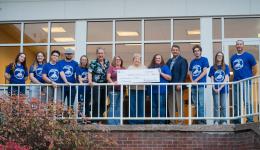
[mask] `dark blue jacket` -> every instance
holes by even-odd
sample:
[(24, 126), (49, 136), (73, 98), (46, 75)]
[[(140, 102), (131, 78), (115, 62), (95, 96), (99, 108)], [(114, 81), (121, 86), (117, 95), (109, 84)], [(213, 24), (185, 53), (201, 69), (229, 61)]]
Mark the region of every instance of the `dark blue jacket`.
[(168, 65), (171, 71), (172, 75), (171, 83), (183, 83), (185, 82), (188, 70), (188, 63), (186, 59), (181, 56), (177, 56), (179, 57), (176, 59), (174, 64), (172, 68), (170, 68), (172, 60), (172, 58), (169, 59), (166, 64)]

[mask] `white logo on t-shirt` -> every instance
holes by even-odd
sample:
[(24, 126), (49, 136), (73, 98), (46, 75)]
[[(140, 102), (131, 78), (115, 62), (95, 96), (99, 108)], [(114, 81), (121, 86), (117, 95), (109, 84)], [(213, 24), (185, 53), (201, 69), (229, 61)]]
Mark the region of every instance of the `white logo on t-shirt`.
[(25, 71), (24, 70), (20, 68), (16, 68), (14, 72), (15, 79), (16, 78), (20, 80), (24, 78)]
[(225, 76), (225, 72), (222, 70), (218, 70), (214, 73), (214, 77), (217, 82), (222, 82), (223, 81)]
[(199, 65), (194, 65), (192, 69), (192, 75), (195, 76), (199, 76), (200, 75), (202, 70), (201, 71), (201, 66)]
[(39, 77), (42, 77), (42, 72), (43, 68), (37, 68), (35, 72), (37, 73), (35, 74)]
[(59, 78), (59, 71), (56, 69), (51, 69), (48, 74), (48, 77), (53, 81), (57, 81)]
[(233, 66), (235, 70), (239, 70), (239, 69), (243, 68), (243, 60), (241, 59), (235, 59), (233, 62)]
[(71, 77), (73, 74), (73, 68), (69, 65), (67, 65), (63, 67), (64, 72), (66, 76), (67, 77)]

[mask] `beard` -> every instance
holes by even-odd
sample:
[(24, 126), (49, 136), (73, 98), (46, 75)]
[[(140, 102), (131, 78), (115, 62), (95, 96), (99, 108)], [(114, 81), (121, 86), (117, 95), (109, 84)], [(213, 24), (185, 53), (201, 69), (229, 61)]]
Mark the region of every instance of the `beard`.
[(67, 60), (72, 60), (72, 58), (70, 57), (66, 57)]

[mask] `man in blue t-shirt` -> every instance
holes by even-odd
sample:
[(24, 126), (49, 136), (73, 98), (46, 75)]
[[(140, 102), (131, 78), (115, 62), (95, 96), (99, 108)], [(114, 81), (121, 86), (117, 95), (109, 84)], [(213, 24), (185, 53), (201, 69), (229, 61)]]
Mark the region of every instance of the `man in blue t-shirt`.
[[(237, 81), (251, 77), (256, 75), (257, 71), (257, 64), (255, 59), (253, 55), (249, 53), (244, 51), (244, 41), (240, 40), (236, 40), (236, 45), (237, 53), (232, 56), (230, 60), (231, 66), (233, 70), (234, 76), (234, 81)], [(251, 84), (250, 80), (245, 80), (247, 81), (240, 82), (234, 85), (234, 117), (236, 117), (242, 113), (238, 112), (238, 108), (239, 108), (241, 102), (240, 93), (243, 92), (243, 100), (245, 105), (246, 113), (247, 115), (252, 114), (252, 102), (253, 104), (251, 93)], [(247, 122), (253, 122), (253, 116), (249, 116), (251, 117), (247, 117)], [(240, 119), (236, 119), (235, 121), (234, 119), (234, 123), (240, 123)], [(242, 90), (241, 88), (241, 83), (243, 86)]]
[(46, 100), (47, 101), (54, 98), (54, 88), (57, 88), (57, 96), (56, 100), (61, 102), (62, 98), (62, 89), (59, 85), (58, 87), (57, 84), (66, 83), (66, 84), (70, 84), (67, 80), (63, 71), (59, 64), (57, 63), (58, 61), (59, 55), (60, 57), (60, 52), (56, 50), (55, 50), (51, 52), (50, 62), (45, 64), (43, 67), (42, 73), (42, 77), (45, 82), (45, 83), (52, 84), (52, 86), (48, 86), (44, 88), (45, 93), (47, 93), (48, 90), (48, 96)]
[[(59, 65), (60, 65), (65, 75), (68, 82), (72, 83), (76, 83), (76, 72), (78, 65), (78, 63), (77, 62), (73, 60), (74, 54), (74, 50), (72, 50), (73, 49), (69, 48), (64, 51), (65, 56), (65, 59), (60, 61), (59, 60)], [(64, 89), (64, 102), (65, 102), (67, 98), (67, 106), (73, 107), (75, 99), (76, 91), (76, 87), (74, 86), (65, 86)]]
[[(201, 46), (197, 45), (195, 45), (192, 49), (195, 57), (191, 62), (189, 68), (189, 76), (192, 83), (206, 83), (207, 72), (207, 68), (209, 68), (209, 66), (208, 59), (206, 58), (201, 56), (202, 50)], [(191, 97), (192, 95), (192, 102), (195, 106), (198, 112), (198, 117), (204, 117), (205, 110), (204, 105), (204, 90), (205, 86), (203, 85), (196, 85), (196, 84), (192, 86)], [(204, 124), (206, 123), (205, 120), (199, 120), (198, 123), (200, 124)], [(197, 107), (198, 105), (198, 109)]]

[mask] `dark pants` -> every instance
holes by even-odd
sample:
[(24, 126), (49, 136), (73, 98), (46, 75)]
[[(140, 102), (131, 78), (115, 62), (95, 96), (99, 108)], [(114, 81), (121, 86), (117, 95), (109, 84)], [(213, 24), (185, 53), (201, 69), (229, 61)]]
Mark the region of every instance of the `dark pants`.
[(20, 94), (18, 95), (22, 94), (20, 95), (25, 95), (25, 86), (9, 86), (8, 88), (8, 92), (9, 96), (17, 95)]
[(93, 105), (92, 110), (93, 114), (92, 114), (93, 116), (91, 117), (103, 117), (103, 113), (105, 112), (106, 105), (105, 107), (106, 97), (106, 86), (94, 86), (93, 89)]
[(64, 95), (63, 93), (64, 97), (64, 103), (67, 97), (67, 106), (69, 106), (73, 108), (74, 103), (75, 99), (76, 91), (76, 87), (74, 86), (64, 86)]

